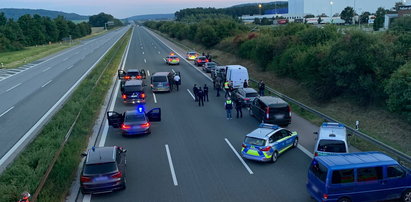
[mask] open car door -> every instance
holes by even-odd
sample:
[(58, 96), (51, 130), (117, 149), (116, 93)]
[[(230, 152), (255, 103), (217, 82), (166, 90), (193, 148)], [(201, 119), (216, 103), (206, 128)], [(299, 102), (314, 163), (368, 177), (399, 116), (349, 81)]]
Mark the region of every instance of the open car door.
[(118, 70), (118, 78), (121, 80), (123, 80), (126, 74), (127, 73), (123, 70)]
[(150, 122), (157, 122), (161, 121), (161, 108), (155, 108), (151, 109), (148, 113), (147, 111), (146, 115)]
[(143, 68), (141, 71), (140, 69), (140, 73), (142, 77), (142, 79), (146, 79), (146, 72)]
[(122, 114), (112, 111), (108, 111), (107, 113), (107, 117), (109, 125), (113, 127), (114, 128), (119, 128), (124, 121), (124, 116)]

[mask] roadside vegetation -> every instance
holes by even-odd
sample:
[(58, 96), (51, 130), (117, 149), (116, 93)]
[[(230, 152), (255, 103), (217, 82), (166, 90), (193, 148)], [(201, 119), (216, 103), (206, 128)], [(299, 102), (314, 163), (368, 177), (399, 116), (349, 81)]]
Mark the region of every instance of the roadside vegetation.
[(0, 176), (0, 201), (17, 201), (17, 200), (22, 191), (28, 191), (33, 195), (43, 177), (55, 154), (59, 148), (79, 112), (80, 116), (73, 128), (72, 132), (49, 176), (45, 184), (38, 197), (38, 201), (63, 201), (71, 185), (81, 158), (81, 154), (86, 148), (88, 140), (95, 122), (97, 118), (106, 95), (112, 83), (113, 74), (115, 75), (130, 36), (132, 35), (130, 30), (108, 53), (73, 93), (67, 102), (63, 106), (44, 127), (39, 134), (15, 160)]
[[(394, 24), (396, 28), (389, 32), (369, 33), (357, 30), (341, 30), (336, 26), (330, 25), (320, 28), (304, 24), (291, 24), (252, 31), (246, 29), (234, 19), (224, 17), (225, 25), (218, 26), (208, 23), (209, 19), (188, 23), (182, 21), (172, 22), (145, 22), (146, 26), (166, 34), (199, 51), (206, 52), (212, 52), (222, 64), (240, 63), (249, 68), (253, 77), (267, 82), (275, 89), (346, 123), (351, 124), (358, 120), (362, 121), (360, 127), (362, 131), (411, 155), (410, 145), (411, 119), (411, 83), (410, 79), (411, 35), (407, 30), (411, 25), (407, 23), (409, 17), (398, 18)], [(222, 31), (227, 35), (219, 35), (209, 42), (202, 35), (209, 37)], [(205, 30), (203, 24), (209, 24)]]

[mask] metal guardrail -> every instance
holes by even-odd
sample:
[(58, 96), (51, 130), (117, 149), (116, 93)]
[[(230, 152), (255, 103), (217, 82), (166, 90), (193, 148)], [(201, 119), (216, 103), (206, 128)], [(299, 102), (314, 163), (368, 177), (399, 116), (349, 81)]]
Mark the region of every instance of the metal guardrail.
[[(395, 159), (399, 162), (408, 166), (411, 167), (411, 156), (408, 155), (370, 136), (351, 127), (350, 127), (345, 124), (348, 131), (352, 132), (352, 134), (374, 145), (383, 150), (391, 155), (393, 155)], [(266, 90), (285, 100), (289, 102), (297, 105), (301, 108), (314, 114), (328, 121), (341, 123), (343, 123), (310, 107), (277, 91), (271, 88), (266, 86)], [(171, 42), (178, 44), (178, 45), (190, 50), (195, 50), (191, 48), (174, 40)], [(250, 78), (249, 81), (253, 82), (258, 83), (258, 81), (254, 79)], [(223, 64), (215, 60), (214, 58), (213, 61), (219, 64)], [(161, 33), (162, 37), (165, 35)], [(167, 35), (166, 38), (170, 38)]]
[[(353, 134), (362, 139), (372, 144), (377, 146), (383, 150), (393, 155), (395, 155), (395, 158), (400, 162), (404, 163), (404, 161), (407, 165), (411, 165), (411, 157), (404, 153), (374, 138), (369, 136), (366, 134), (346, 125), (346, 128)], [(314, 109), (309, 107), (306, 105), (277, 91), (269, 87), (266, 87), (266, 90), (289, 102), (297, 105), (305, 110), (310, 112), (328, 121), (341, 123), (343, 123), (339, 121)], [(254, 79), (250, 79), (248, 80), (253, 82), (258, 83), (258, 81)]]

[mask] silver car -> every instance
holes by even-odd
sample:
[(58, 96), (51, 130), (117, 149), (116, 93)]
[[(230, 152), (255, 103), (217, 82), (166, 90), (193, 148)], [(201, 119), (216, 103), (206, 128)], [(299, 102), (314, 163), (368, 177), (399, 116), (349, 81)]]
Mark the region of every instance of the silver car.
[(215, 69), (217, 65), (215, 62), (209, 62), (205, 63), (202, 69), (206, 72), (209, 73)]

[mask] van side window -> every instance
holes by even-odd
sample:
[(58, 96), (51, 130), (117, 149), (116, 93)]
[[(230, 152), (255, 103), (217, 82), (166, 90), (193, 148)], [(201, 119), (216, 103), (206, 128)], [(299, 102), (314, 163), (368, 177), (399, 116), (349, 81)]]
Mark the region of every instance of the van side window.
[(352, 169), (349, 169), (345, 170), (337, 170), (333, 171), (332, 176), (332, 184), (353, 183), (351, 182), (354, 182), (354, 170)]
[(358, 168), (357, 170), (358, 182), (373, 181), (377, 180), (382, 179), (382, 167), (371, 167), (367, 168)]
[(392, 165), (394, 166), (388, 166), (387, 169), (387, 177), (390, 178), (395, 178), (402, 177), (404, 176), (404, 172), (402, 168), (401, 170), (401, 167), (397, 165)]
[(326, 180), (327, 174), (328, 171), (326, 167), (318, 163), (318, 162), (319, 161), (313, 160), (310, 167), (310, 171), (320, 180), (323, 182), (327, 181)]

